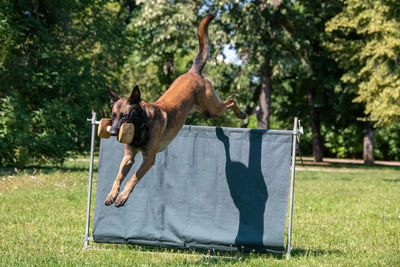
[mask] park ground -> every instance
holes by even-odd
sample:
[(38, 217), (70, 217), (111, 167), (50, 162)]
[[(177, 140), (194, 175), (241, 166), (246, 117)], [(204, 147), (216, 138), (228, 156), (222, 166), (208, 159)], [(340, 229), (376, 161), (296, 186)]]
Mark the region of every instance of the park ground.
[[(297, 164), (294, 206), (293, 241), (292, 257), (288, 260), (280, 255), (270, 254), (212, 253), (194, 251), (124, 245), (98, 244), (92, 242), (89, 249), (83, 249), (83, 237), (85, 225), (87, 193), (88, 163), (87, 157), (66, 162), (62, 167), (46, 166), (34, 166), (24, 169), (0, 168), (0, 266), (7, 266), (147, 266), (201, 266), (205, 265), (234, 266), (400, 266), (400, 166), (375, 165), (365, 166), (355, 162), (348, 163), (331, 161), (316, 165), (306, 159), (304, 166)], [(94, 189), (96, 185), (96, 173), (95, 172)]]

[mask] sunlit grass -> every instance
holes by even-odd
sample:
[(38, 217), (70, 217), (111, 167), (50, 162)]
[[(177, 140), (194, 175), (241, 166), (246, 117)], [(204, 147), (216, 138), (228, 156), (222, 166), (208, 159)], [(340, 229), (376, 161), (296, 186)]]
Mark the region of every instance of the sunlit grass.
[(22, 170), (0, 169), (0, 266), (73, 265), (114, 266), (121, 265), (158, 266), (191, 265), (280, 266), (284, 265), (303, 266), (400, 266), (400, 169), (395, 167), (368, 167), (343, 165), (319, 166), (317, 171), (315, 166), (299, 169), (296, 176), (293, 234), (293, 253), (289, 261), (279, 255), (263, 254), (219, 253), (225, 257), (210, 257), (207, 252), (136, 246), (91, 243), (91, 248), (83, 250), (83, 237), (85, 226), (88, 168), (87, 157), (79, 157), (78, 161), (68, 161), (64, 167), (38, 166)]

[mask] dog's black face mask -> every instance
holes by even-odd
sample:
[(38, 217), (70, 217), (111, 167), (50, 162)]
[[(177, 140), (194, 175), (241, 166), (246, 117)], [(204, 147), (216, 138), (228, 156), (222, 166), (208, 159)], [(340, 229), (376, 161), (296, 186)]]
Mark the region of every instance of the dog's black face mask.
[[(110, 132), (111, 136), (117, 136), (119, 132), (121, 125), (126, 122), (134, 124), (136, 129), (137, 125), (140, 129), (140, 127), (143, 122), (145, 115), (144, 111), (140, 104), (141, 100), (139, 86), (135, 86), (129, 98), (120, 98), (117, 94), (112, 91), (108, 89), (108, 93), (110, 97), (112, 108), (112, 126)], [(142, 121), (142, 123), (137, 122)]]

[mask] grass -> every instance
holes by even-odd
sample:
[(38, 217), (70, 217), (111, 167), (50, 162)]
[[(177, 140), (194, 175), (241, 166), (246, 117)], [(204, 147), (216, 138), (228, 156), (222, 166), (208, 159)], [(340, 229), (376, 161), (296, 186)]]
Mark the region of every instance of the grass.
[(88, 168), (88, 162), (81, 159), (67, 162), (64, 167), (38, 166), (16, 171), (0, 167), (0, 266), (7, 266), (66, 266), (116, 266), (120, 265), (139, 266), (213, 265), (226, 266), (381, 266), (400, 266), (400, 167), (357, 166), (342, 164), (332, 164), (328, 166), (307, 166), (298, 170), (296, 177), (293, 234), (293, 250), (291, 259), (287, 260), (280, 255), (260, 254), (221, 253), (224, 257), (210, 257), (206, 252), (135, 246), (91, 243), (91, 248), (83, 250), (83, 237), (85, 226)]

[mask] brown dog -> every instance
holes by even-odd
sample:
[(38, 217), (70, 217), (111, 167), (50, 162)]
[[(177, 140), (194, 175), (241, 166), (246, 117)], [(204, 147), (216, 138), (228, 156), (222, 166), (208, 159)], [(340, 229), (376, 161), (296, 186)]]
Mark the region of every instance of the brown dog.
[[(198, 111), (212, 117), (220, 116), (228, 109), (232, 109), (238, 118), (244, 119), (247, 115), (240, 111), (232, 98), (222, 102), (217, 95), (210, 81), (200, 75), (208, 57), (208, 24), (216, 15), (210, 14), (201, 21), (198, 30), (199, 47), (197, 55), (189, 72), (177, 78), (168, 90), (154, 103), (146, 103), (141, 100), (139, 88), (135, 87), (129, 98), (121, 98), (109, 89), (112, 107), (112, 123), (110, 134), (116, 136), (122, 124), (126, 122), (134, 123), (135, 133), (132, 143), (124, 146), (124, 156), (120, 166), (119, 171), (110, 193), (105, 201), (105, 205), (110, 205), (115, 202), (116, 207), (124, 205), (135, 186), (155, 162), (156, 153), (164, 150), (180, 131), (190, 113)], [(121, 184), (134, 162), (134, 158), (140, 150), (143, 155), (143, 162), (137, 171), (127, 183), (123, 191), (118, 195)]]

